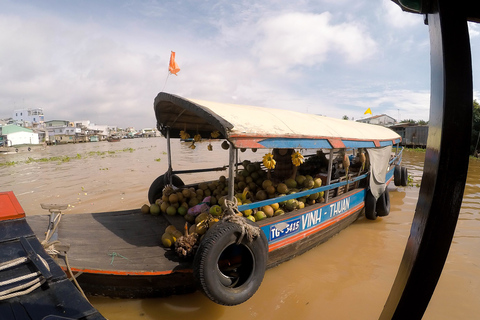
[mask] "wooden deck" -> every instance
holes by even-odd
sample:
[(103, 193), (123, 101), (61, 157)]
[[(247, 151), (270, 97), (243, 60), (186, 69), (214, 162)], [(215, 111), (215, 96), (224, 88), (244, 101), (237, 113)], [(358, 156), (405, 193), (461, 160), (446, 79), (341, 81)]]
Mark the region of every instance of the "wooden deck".
[[(162, 246), (161, 237), (166, 227), (172, 223), (180, 229), (182, 225), (183, 217), (175, 217), (169, 221), (163, 216), (153, 216), (149, 214), (143, 214), (138, 210), (86, 214), (64, 214), (60, 223), (58, 231), (58, 239), (61, 243), (70, 245), (68, 252), (68, 258), (70, 266), (74, 272), (84, 272), (77, 278), (85, 291), (94, 294), (124, 297), (162, 296), (177, 293), (189, 292), (193, 291), (193, 279), (191, 275), (191, 265), (189, 261), (180, 260), (171, 249)], [(27, 216), (28, 222), (41, 242), (48, 227), (49, 215)], [(60, 255), (55, 261), (65, 269), (65, 262)]]

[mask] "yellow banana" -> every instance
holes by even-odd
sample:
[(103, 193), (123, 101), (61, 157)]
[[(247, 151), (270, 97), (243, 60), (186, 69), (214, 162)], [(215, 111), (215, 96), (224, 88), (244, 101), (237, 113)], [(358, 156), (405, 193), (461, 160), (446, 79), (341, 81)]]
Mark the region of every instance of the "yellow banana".
[(276, 165), (276, 161), (274, 159), (272, 154), (271, 153), (267, 153), (267, 154), (263, 156), (263, 162), (264, 166), (268, 169), (274, 169)]
[(292, 159), (292, 163), (296, 166), (298, 167), (299, 166), (304, 162), (304, 158), (302, 154), (299, 154), (301, 153), (297, 151), (291, 155)]

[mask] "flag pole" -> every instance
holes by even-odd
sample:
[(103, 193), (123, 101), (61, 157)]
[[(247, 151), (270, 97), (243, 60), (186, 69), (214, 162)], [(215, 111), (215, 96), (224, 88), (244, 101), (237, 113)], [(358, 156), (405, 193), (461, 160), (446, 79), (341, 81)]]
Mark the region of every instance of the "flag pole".
[(167, 81), (169, 77), (170, 73), (171, 72), (167, 71), (167, 77), (166, 77), (164, 85), (161, 91), (162, 93), (164, 91)]

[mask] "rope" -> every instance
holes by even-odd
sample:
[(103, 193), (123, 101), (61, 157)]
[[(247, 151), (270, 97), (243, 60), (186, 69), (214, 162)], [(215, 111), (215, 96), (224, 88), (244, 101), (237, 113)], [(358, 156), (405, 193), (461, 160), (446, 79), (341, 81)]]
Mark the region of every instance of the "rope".
[(21, 257), (13, 260), (7, 261), (0, 264), (0, 271), (6, 269), (23, 263), (28, 261), (28, 258), (26, 257)]
[[(37, 278), (25, 284), (0, 292), (0, 301), (19, 296), (28, 294), (42, 285), (45, 281), (45, 279)], [(29, 287), (31, 287), (29, 289), (22, 291), (18, 291)], [(15, 291), (19, 292), (12, 293), (10, 293)]]
[(237, 206), (238, 202), (234, 196), (234, 201), (225, 200), (225, 204), (226, 208), (224, 211), (224, 216), (223, 220), (227, 222), (235, 223), (241, 227), (241, 234), (237, 240), (237, 244), (240, 244), (246, 235), (248, 242), (251, 242), (260, 235), (260, 228), (252, 225), (248, 223), (244, 218), (239, 216), (240, 213)]
[[(71, 279), (84, 298), (88, 301), (88, 299), (85, 294), (75, 277), (71, 269), (66, 251), (62, 254), (59, 250), (55, 249), (55, 245), (61, 242), (57, 240), (50, 242), (49, 243), (50, 239), (57, 229), (59, 225), (61, 219), (64, 214), (60, 212), (54, 219), (54, 224), (53, 228), (47, 230), (45, 239), (41, 243), (48, 254), (53, 257), (59, 254), (63, 255), (65, 259), (65, 263), (68, 271), (71, 276)], [(45, 263), (47, 262), (40, 257)]]
[(65, 261), (67, 268), (68, 271), (72, 278), (72, 280), (77, 288), (85, 299), (89, 302), (89, 301), (81, 287), (77, 281), (75, 276), (73, 274), (72, 270), (71, 270), (67, 255), (66, 251), (64, 257), (65, 257)]
[(1, 282), (0, 281), (0, 286), (4, 286), (13, 283), (18, 282), (35, 277), (38, 275), (42, 274), (41, 273), (37, 271), (29, 274), (8, 280)]
[[(41, 272), (37, 271), (37, 272), (30, 273), (25, 275), (14, 278), (0, 282), (0, 286), (5, 286), (10, 284), (15, 283), (28, 279), (35, 278), (29, 282), (0, 292), (0, 301), (19, 296), (31, 293), (34, 290), (42, 285), (46, 280), (41, 276)], [(29, 261), (28, 257), (21, 257), (0, 264), (0, 270), (7, 269)], [(49, 271), (50, 270), (49, 266), (46, 260), (37, 254), (37, 256)], [(29, 289), (22, 291), (18, 291), (26, 288)]]

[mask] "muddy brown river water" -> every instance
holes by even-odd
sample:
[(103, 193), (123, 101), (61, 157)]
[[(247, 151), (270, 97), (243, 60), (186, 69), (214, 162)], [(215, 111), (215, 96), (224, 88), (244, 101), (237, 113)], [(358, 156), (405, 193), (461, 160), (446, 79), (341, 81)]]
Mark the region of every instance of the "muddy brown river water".
[[(424, 153), (406, 151), (403, 160), (413, 178), (413, 186), (405, 187), (390, 186), (391, 212), (389, 216), (370, 222), (363, 217), (329, 241), (292, 260), (267, 271), (262, 285), (252, 299), (239, 306), (227, 307), (216, 305), (198, 292), (193, 294), (163, 298), (126, 300), (101, 297), (89, 297), (92, 304), (108, 319), (230, 319), (377, 319), (382, 310), (394, 280), (408, 237), (418, 195), (423, 166)], [(115, 143), (105, 142), (51, 146), (46, 149), (0, 156), (0, 191), (13, 190), (27, 215), (48, 214), (40, 207), (40, 203), (61, 203), (70, 204), (65, 214), (77, 214), (138, 208), (147, 201), (147, 194), (150, 183), (167, 169), (166, 142), (164, 138), (122, 140)], [(423, 319), (480, 319), (480, 161), (471, 160), (464, 199), (455, 235), (443, 273)], [(207, 142), (198, 143), (195, 150), (188, 148), (188, 144), (175, 141), (172, 146), (174, 156), (174, 169), (183, 169), (215, 167), (227, 164), (228, 152), (221, 149), (219, 144), (214, 144), (214, 152), (207, 151)], [(181, 176), (185, 183), (190, 183), (212, 178), (211, 173)], [(247, 152), (239, 154), (241, 159), (260, 159), (264, 152)], [(227, 174), (220, 172), (213, 175)]]

